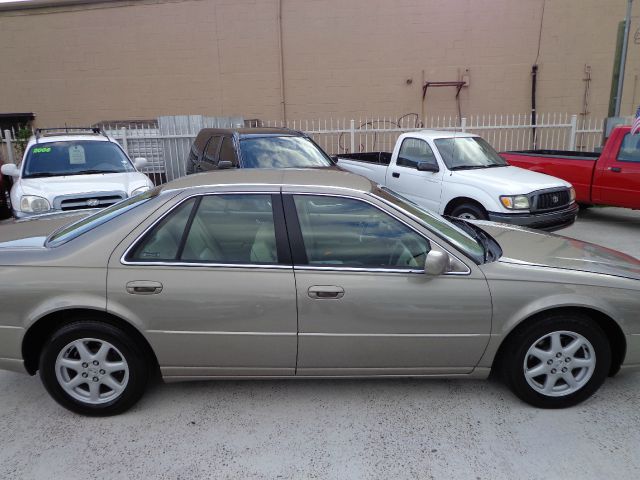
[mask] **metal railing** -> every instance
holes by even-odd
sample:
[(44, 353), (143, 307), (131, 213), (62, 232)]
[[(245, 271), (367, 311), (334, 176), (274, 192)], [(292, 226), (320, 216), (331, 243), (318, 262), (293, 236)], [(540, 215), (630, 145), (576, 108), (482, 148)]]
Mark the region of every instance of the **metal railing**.
[[(604, 119), (581, 119), (578, 115), (560, 114), (539, 114), (534, 125), (529, 114), (499, 115), (476, 115), (460, 119), (452, 116), (433, 116), (421, 122), (416, 114), (409, 114), (398, 118), (382, 117), (356, 119), (332, 119), (279, 122), (259, 122), (258, 126), (275, 127), (284, 127), (304, 132), (309, 135), (329, 154), (369, 151), (391, 151), (398, 137), (403, 133), (428, 129), (475, 133), (482, 136), (498, 151), (533, 149), (550, 149), (592, 151), (601, 144)], [(185, 164), (190, 147), (199, 130), (198, 124), (186, 122), (180, 125), (171, 124), (169, 128), (160, 122), (143, 125), (102, 125), (103, 129), (120, 143), (131, 158), (142, 157), (147, 158), (148, 164), (143, 171), (151, 176), (157, 184), (179, 178), (185, 174)], [(19, 162), (14, 147), (16, 134), (7, 130), (2, 133), (0, 154), (5, 162)]]

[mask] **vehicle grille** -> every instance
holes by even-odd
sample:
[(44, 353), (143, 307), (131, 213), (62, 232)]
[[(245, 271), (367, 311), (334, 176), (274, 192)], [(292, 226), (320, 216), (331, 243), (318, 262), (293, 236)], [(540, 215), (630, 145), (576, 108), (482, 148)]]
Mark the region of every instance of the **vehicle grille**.
[(549, 211), (561, 209), (567, 207), (570, 202), (570, 195), (567, 189), (557, 191), (541, 193), (536, 196), (535, 209), (537, 211)]
[(77, 196), (71, 196), (59, 197), (54, 200), (54, 208), (65, 211), (98, 208), (103, 208), (114, 204), (126, 198), (126, 194), (119, 192), (111, 192), (107, 193), (100, 193)]

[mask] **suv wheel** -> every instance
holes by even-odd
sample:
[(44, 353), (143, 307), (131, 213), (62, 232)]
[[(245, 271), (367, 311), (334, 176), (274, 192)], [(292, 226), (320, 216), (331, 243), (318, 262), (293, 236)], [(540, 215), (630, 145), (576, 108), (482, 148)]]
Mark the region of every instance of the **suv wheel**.
[(504, 359), (503, 368), (507, 382), (516, 395), (529, 404), (543, 408), (562, 408), (575, 405), (590, 397), (603, 383), (609, 371), (611, 363), (611, 350), (606, 336), (600, 327), (588, 317), (578, 314), (555, 314), (533, 323), (515, 336), (509, 344)]
[(43, 384), (54, 399), (65, 408), (80, 414), (96, 416), (106, 416), (123, 412), (135, 404), (144, 392), (148, 377), (148, 367), (142, 350), (122, 331), (114, 326), (91, 320), (75, 322), (65, 326), (55, 332), (46, 343), (41, 354), (39, 369)]

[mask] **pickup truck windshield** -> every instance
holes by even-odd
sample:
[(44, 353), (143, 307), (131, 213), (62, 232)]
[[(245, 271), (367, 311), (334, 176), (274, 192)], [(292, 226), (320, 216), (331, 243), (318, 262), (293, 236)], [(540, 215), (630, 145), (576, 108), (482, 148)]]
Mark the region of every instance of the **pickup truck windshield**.
[(484, 246), (477, 240), (460, 228), (439, 215), (422, 208), (416, 204), (393, 191), (385, 187), (378, 187), (372, 192), (378, 197), (398, 208), (410, 214), (432, 231), (459, 249), (472, 259), (478, 264), (484, 263), (487, 259)]
[(479, 137), (458, 137), (456, 138), (449, 138), (437, 139), (434, 141), (447, 167), (452, 170), (477, 169), (508, 166), (508, 164), (485, 140)]
[(32, 178), (77, 175), (105, 173), (118, 173), (135, 171), (134, 167), (119, 146), (111, 142), (86, 140), (84, 141), (66, 141), (43, 143), (33, 145), (26, 156), (23, 172), (23, 178)]
[(309, 138), (292, 136), (271, 137), (261, 137), (241, 139), (240, 144), (241, 159), (243, 168), (308, 168), (329, 167), (334, 164), (329, 157), (314, 143)]

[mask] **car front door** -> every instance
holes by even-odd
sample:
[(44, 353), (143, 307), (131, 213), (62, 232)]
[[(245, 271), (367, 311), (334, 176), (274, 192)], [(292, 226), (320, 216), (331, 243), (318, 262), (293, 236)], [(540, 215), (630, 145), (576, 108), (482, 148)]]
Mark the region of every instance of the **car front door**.
[(424, 274), (424, 262), (429, 249), (445, 250), (417, 230), (410, 220), (393, 216), (373, 201), (350, 197), (309, 194), (288, 194), (283, 197), (293, 256), (297, 290), (299, 327), (297, 375), (336, 375), (469, 373), (474, 369), (488, 342), (491, 326), (491, 302), (486, 280), (478, 269), (456, 258), (457, 271), (435, 277)]
[[(395, 164), (390, 166), (387, 173), (386, 184), (389, 188), (403, 195), (417, 204), (434, 211), (439, 211), (442, 191), (442, 184), (443, 172), (439, 169), (437, 160), (429, 144), (424, 139), (410, 138), (404, 138), (399, 149)], [(418, 171), (418, 163), (426, 163), (439, 171)]]
[(111, 256), (108, 273), (108, 310), (133, 322), (142, 330), (157, 356), (163, 375), (168, 377), (250, 375), (294, 375), (297, 350), (297, 317), (294, 279), (279, 192), (258, 193), (223, 193), (196, 195), (180, 200), (154, 222), (135, 230)]
[(594, 179), (594, 200), (604, 204), (630, 208), (638, 208), (640, 201), (640, 134), (634, 134), (626, 133), (623, 138), (617, 155), (599, 169)]

